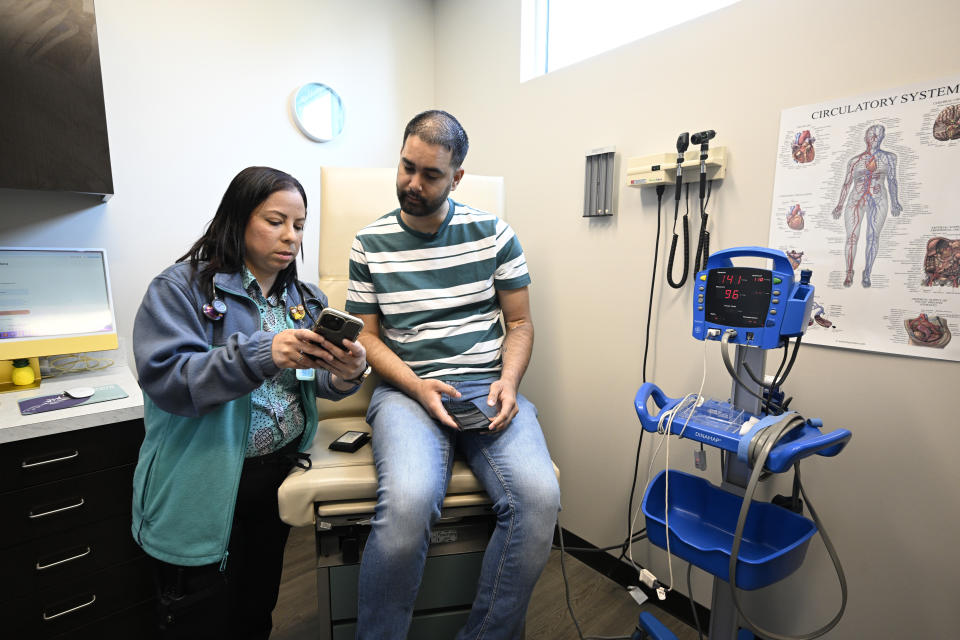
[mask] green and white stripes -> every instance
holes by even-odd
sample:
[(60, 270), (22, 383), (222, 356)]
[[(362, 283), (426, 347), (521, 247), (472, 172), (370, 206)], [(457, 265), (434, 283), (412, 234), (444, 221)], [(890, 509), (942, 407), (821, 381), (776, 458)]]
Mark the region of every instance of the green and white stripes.
[(450, 210), (445, 221), (435, 234), (429, 235), (414, 231), (403, 223), (398, 209), (376, 220), (356, 234), (350, 257), (350, 280), (346, 308), (351, 314), (381, 314), (381, 337), (390, 348), (421, 377), (460, 379), (487, 377), (501, 369), (502, 328), (496, 291), (526, 287), (530, 280), (521, 246), (511, 227), (497, 217), (450, 200)]

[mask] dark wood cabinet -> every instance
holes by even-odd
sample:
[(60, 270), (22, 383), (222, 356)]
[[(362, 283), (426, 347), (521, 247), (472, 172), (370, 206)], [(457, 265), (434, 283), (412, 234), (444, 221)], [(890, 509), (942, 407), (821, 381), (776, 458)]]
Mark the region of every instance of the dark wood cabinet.
[(153, 624), (154, 592), (149, 560), (133, 540), (130, 530), (133, 473), (144, 431), (142, 419), (122, 422), (0, 444), (0, 509), (4, 524), (0, 531), (0, 620), (4, 621), (4, 637), (55, 638), (149, 638)]

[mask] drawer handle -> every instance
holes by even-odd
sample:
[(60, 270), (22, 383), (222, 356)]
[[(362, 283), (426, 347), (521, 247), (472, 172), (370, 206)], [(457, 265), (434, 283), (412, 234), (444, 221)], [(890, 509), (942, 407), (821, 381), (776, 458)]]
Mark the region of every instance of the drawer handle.
[(50, 621), (60, 617), (74, 612), (87, 607), (95, 603), (96, 599), (96, 595), (92, 593), (90, 601), (72, 608), (49, 616), (44, 610), (43, 615), (43, 619), (46, 621)]
[(27, 469), (55, 463), (62, 462), (76, 458), (79, 454), (79, 450), (75, 450), (70, 454), (64, 456), (47, 460), (43, 460), (38, 462), (33, 462), (29, 463), (24, 460), (21, 464), (22, 469)]
[(49, 569), (84, 557), (90, 554), (92, 550), (88, 545), (85, 550), (85, 551), (73, 556), (54, 562), (41, 565), (38, 561), (36, 564), (36, 570), (41, 571)]
[(36, 519), (78, 508), (85, 504), (85, 500), (81, 497), (77, 503), (56, 509), (39, 513), (29, 512), (28, 517), (31, 519)]

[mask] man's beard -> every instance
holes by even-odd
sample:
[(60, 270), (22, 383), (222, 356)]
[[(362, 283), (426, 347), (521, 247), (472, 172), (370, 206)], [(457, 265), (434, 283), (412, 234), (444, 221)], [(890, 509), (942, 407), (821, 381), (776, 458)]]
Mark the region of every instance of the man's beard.
[(432, 215), (441, 207), (448, 197), (450, 190), (446, 190), (441, 196), (434, 200), (426, 200), (411, 191), (405, 191), (398, 188), (397, 195), (402, 211), (414, 217), (426, 217)]

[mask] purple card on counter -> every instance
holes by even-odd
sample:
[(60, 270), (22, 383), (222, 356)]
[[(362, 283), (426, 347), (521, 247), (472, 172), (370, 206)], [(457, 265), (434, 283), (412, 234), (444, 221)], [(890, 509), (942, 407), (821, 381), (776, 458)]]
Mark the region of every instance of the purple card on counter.
[(63, 393), (52, 395), (42, 396), (20, 400), (18, 404), (22, 415), (31, 415), (44, 412), (69, 408), (128, 397), (119, 385), (111, 384), (94, 388), (94, 394), (86, 398), (74, 398)]

